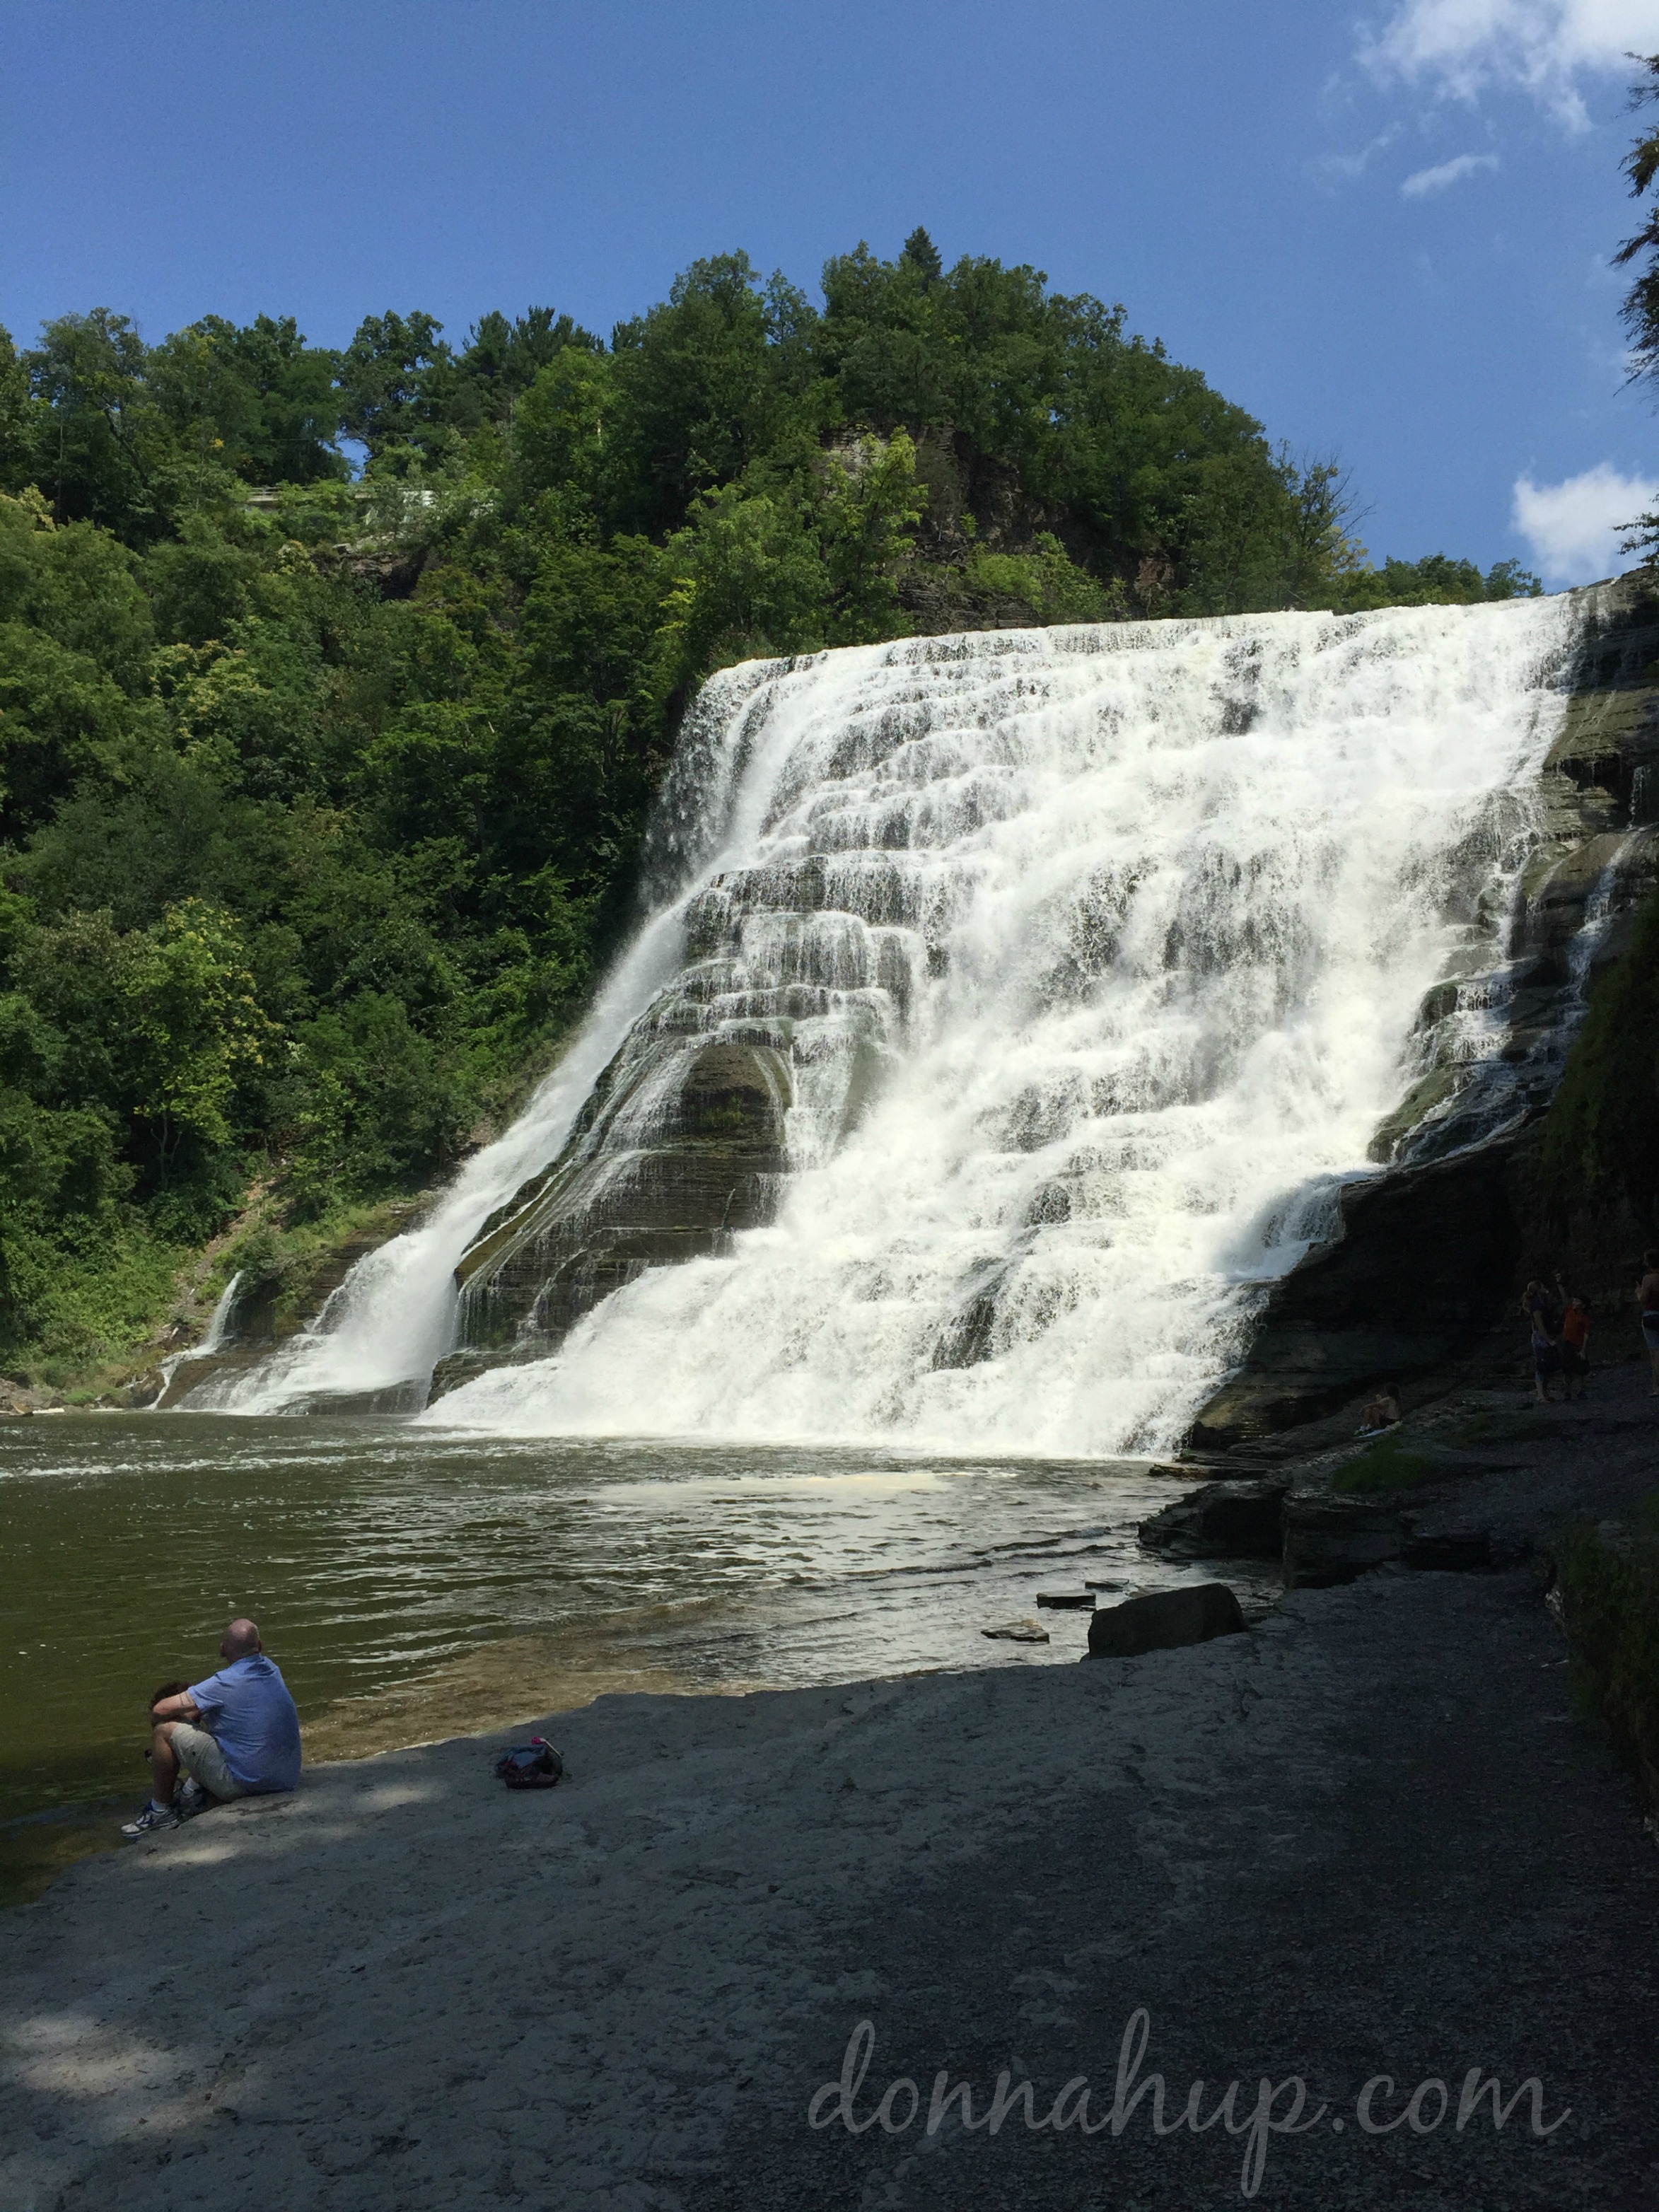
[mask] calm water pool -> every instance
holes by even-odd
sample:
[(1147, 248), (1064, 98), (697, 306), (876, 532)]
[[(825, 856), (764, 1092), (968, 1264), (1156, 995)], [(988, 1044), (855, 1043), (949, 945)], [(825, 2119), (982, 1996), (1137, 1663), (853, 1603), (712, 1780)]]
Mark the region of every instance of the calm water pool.
[(210, 1672), (225, 1619), (252, 1613), (297, 1698), (313, 1756), (342, 1756), (502, 1723), (615, 1689), (703, 1689), (804, 1683), (915, 1669), (1075, 1662), (1086, 1646), (1086, 1614), (1048, 1612), (1048, 1646), (986, 1641), (981, 1628), (1034, 1609), (1036, 1591), (1097, 1581), (1133, 1589), (1205, 1575), (1161, 1565), (1138, 1549), (1134, 1523), (1176, 1492), (1139, 1463), (937, 1460), (864, 1451), (453, 1437), (394, 1421), (71, 1414), (6, 1425), (0, 1436), (0, 1872), (16, 1882), (111, 1837), (114, 1820), (144, 1796), (143, 1714), (157, 1682)]

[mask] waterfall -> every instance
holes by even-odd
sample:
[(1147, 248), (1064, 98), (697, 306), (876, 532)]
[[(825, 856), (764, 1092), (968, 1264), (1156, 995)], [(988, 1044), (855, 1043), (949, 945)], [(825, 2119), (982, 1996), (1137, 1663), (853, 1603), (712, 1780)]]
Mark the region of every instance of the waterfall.
[(222, 1349), (228, 1335), (230, 1319), (243, 1277), (240, 1270), (231, 1275), (213, 1309), (206, 1332), (198, 1344), (167, 1358), (159, 1364), (163, 1383), (161, 1397), (165, 1398), (180, 1366), (217, 1355)]
[[(550, 1334), (545, 1298), (526, 1309), (511, 1357), (441, 1399), (423, 1419), (526, 1433), (872, 1440), (982, 1451), (1090, 1454), (1167, 1449), (1239, 1356), (1261, 1290), (1322, 1233), (1342, 1181), (1365, 1173), (1371, 1136), (1420, 1069), (1419, 1007), (1437, 981), (1501, 972), (1512, 886), (1534, 833), (1533, 785), (1558, 724), (1575, 603), (1562, 599), (1348, 617), (1293, 614), (918, 639), (746, 666), (712, 680), (687, 728), (652, 839), (653, 910), (566, 1055), (511, 1133), (474, 1159), (428, 1221), (361, 1262), (312, 1330), (216, 1397), (229, 1410), (277, 1411), (395, 1387), (419, 1389), (457, 1337), (456, 1265), (555, 1164), (591, 1219), (626, 1167), (647, 1158), (690, 1054), (727, 1041), (782, 1068), (781, 1177), (752, 1226), (708, 1237), (680, 1264), (622, 1267), (617, 1286)], [(487, 1316), (489, 1270), (459, 1312), (460, 1341)]]

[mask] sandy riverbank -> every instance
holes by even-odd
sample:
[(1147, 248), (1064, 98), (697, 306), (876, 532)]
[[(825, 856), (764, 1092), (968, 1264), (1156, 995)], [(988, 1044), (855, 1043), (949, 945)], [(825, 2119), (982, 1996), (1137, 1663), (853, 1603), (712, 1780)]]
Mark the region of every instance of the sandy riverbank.
[[(715, 2208), (1212, 2206), (1237, 2197), (1244, 2142), (1215, 2130), (1153, 2139), (1145, 2105), (1121, 2136), (1066, 2130), (925, 2131), (925, 2098), (940, 2067), (988, 2094), (1002, 2069), (1035, 2081), (1039, 2118), (1066, 2079), (1087, 2075), (1108, 2109), (1126, 2019), (1142, 2005), (1178, 2112), (1194, 2076), (1218, 2082), (1301, 2075), (1349, 2124), (1272, 2142), (1263, 2200), (1287, 2205), (1631, 2207), (1659, 2203), (1659, 1993), (1653, 1968), (1659, 1862), (1623, 1780), (1569, 1716), (1560, 1644), (1533, 1577), (1382, 1574), (1341, 1590), (1298, 1595), (1249, 1634), (1152, 1658), (719, 1698), (611, 1697), (558, 1723), (571, 1780), (539, 1796), (502, 1792), (476, 1738), (312, 1771), (296, 1796), (227, 1808), (120, 1857), (88, 1862), (0, 1927), (6, 2060), (0, 2198), (9, 2212), (260, 2208), (342, 2212), (520, 2203), (571, 2212), (715, 2212)], [(1565, 2125), (1540, 2142), (1524, 2124), (1367, 2136), (1351, 2117), (1367, 2076), (1461, 2081), (1477, 2064), (1512, 2088), (1534, 2073)], [(807, 2127), (806, 2104), (866, 2017), (878, 2038), (860, 2112), (900, 2074), (921, 2081), (924, 2116), (902, 2134)]]

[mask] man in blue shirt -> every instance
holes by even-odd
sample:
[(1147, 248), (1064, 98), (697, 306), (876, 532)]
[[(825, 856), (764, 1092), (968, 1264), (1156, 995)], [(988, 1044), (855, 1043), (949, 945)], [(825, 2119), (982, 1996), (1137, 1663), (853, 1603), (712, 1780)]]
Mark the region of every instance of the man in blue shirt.
[[(182, 1814), (245, 1796), (290, 1790), (296, 1785), (301, 1764), (297, 1711), (277, 1667), (264, 1652), (255, 1623), (239, 1618), (229, 1624), (219, 1650), (227, 1663), (219, 1672), (177, 1694), (159, 1698), (152, 1708), (152, 1798), (145, 1812), (122, 1830), (131, 1839), (176, 1824)], [(183, 1792), (178, 1789), (181, 1772), (188, 1778)]]

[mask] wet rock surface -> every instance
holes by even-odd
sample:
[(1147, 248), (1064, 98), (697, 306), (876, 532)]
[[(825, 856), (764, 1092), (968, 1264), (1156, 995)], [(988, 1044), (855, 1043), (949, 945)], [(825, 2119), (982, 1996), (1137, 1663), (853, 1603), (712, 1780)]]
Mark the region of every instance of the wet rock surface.
[(785, 1162), (783, 1118), (793, 1094), (788, 1060), (775, 1043), (722, 1037), (653, 1040), (643, 1051), (624, 1049), (600, 1079), (560, 1157), (486, 1221), (459, 1264), (460, 1346), (434, 1374), (434, 1398), (504, 1361), (546, 1356), (584, 1314), (643, 1272), (726, 1249), (732, 1233), (769, 1219)]
[(1509, 1146), (1498, 1145), (1464, 1156), (1349, 1185), (1340, 1194), (1341, 1234), (1309, 1254), (1273, 1291), (1241, 1371), (1206, 1405), (1190, 1432), (1194, 1444), (1213, 1450), (1330, 1416), (1385, 1380), (1411, 1382), (1443, 1369), (1484, 1339), (1508, 1290), (1519, 1243), (1505, 1193)]

